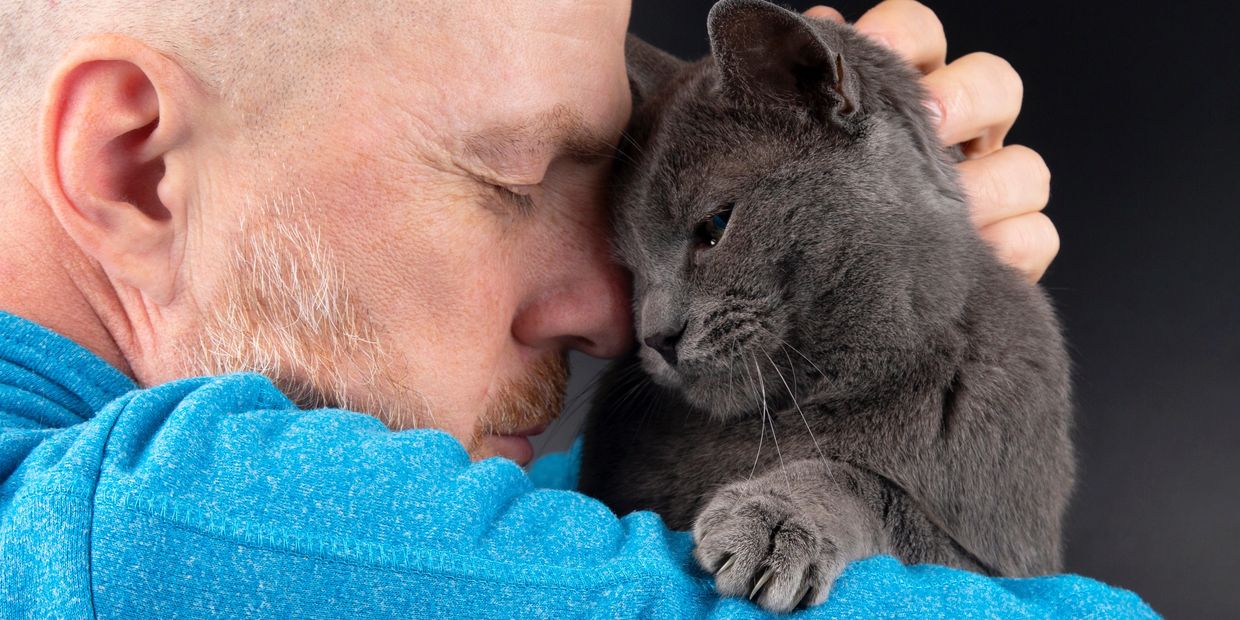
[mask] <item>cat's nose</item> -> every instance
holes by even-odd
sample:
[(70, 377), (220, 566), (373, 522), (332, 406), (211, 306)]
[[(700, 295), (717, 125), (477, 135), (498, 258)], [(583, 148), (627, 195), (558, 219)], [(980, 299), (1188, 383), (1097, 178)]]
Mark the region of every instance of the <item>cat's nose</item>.
[(682, 324), (679, 328), (672, 330), (660, 332), (646, 337), (643, 340), (644, 344), (660, 354), (666, 360), (669, 365), (675, 366), (677, 363), (677, 348), (686, 327)]

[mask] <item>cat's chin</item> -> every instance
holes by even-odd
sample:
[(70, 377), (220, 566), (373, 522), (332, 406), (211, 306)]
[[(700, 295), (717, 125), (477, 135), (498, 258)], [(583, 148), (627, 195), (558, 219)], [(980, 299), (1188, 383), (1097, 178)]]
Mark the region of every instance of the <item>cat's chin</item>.
[(708, 412), (713, 417), (722, 419), (750, 412), (760, 405), (755, 396), (740, 391), (746, 384), (730, 374), (726, 369), (716, 373), (696, 366), (685, 366), (675, 369), (654, 356), (643, 356), (643, 368), (656, 385), (678, 392), (693, 408)]
[(756, 405), (753, 399), (729, 390), (726, 385), (721, 386), (711, 381), (692, 381), (682, 385), (679, 389), (686, 401), (695, 408), (709, 413), (710, 416), (719, 419), (725, 419), (744, 414), (753, 410)]
[(721, 420), (751, 411), (759, 404), (746, 394), (737, 393), (729, 388), (725, 378), (724, 383), (708, 378), (687, 377), (665, 368), (664, 372), (649, 373), (656, 384), (679, 393), (684, 400), (695, 409), (707, 412), (711, 416)]

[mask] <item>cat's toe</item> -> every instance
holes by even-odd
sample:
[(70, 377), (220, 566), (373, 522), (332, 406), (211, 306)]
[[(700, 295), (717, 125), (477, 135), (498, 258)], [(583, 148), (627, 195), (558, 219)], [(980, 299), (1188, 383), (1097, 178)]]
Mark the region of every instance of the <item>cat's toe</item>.
[(802, 523), (784, 522), (771, 535), (771, 550), (766, 559), (765, 579), (761, 578), (756, 582), (749, 598), (767, 610), (785, 612), (797, 608), (818, 605), (826, 599), (835, 577), (840, 571), (834, 567), (838, 564), (831, 549), (824, 549), (823, 541), (817, 539)]
[(757, 520), (741, 518), (729, 518), (713, 528), (699, 539), (694, 554), (701, 567), (714, 575), (717, 589), (722, 595), (744, 597), (750, 594), (764, 569), (770, 532)]

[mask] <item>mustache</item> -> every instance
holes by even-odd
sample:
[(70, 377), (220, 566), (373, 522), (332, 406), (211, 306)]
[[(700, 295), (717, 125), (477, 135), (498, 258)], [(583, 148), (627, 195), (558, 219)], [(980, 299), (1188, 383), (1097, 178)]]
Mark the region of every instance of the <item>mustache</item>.
[(567, 356), (563, 353), (542, 358), (535, 363), (525, 377), (505, 383), (499, 387), (478, 425), (475, 437), (480, 440), (485, 435), (509, 435), (521, 433), (549, 424), (558, 418), (563, 409), (570, 371)]

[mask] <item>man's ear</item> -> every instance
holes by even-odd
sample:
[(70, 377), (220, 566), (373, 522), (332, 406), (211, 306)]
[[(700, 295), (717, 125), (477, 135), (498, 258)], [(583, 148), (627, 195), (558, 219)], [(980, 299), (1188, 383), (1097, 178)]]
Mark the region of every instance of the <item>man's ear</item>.
[(687, 63), (629, 33), (626, 39), (626, 64), (635, 108), (651, 96), (663, 85), (674, 78)]
[(129, 285), (157, 304), (166, 304), (173, 298), (186, 221), (186, 185), (191, 166), (181, 148), (189, 135), (186, 104), (197, 90), (196, 82), (175, 62), (131, 38), (104, 34), (80, 40), (54, 69), (45, 98), (41, 128), (41, 163), (45, 197), (64, 230), (85, 253), (96, 260), (113, 280)]
[(734, 97), (749, 97), (761, 102), (805, 108), (838, 124), (846, 124), (860, 111), (859, 80), (838, 50), (839, 40), (832, 46), (827, 39), (837, 39), (825, 27), (819, 28), (801, 15), (762, 0), (723, 0), (712, 7), (708, 19), (708, 28), (713, 54), (721, 73), (723, 90)]

